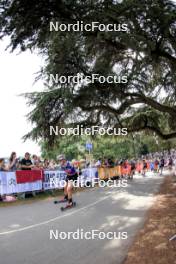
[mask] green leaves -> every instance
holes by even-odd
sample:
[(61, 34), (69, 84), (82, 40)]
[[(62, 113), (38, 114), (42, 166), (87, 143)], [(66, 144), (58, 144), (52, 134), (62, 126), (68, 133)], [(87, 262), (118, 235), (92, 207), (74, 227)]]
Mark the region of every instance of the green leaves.
[[(0, 0), (0, 24), (1, 36), (10, 36), (12, 50), (20, 47), (22, 51), (29, 49), (37, 49), (46, 57), (45, 64), (41, 72), (41, 76), (45, 81), (43, 93), (27, 94), (28, 103), (35, 107), (28, 117), (35, 127), (27, 136), (37, 139), (41, 137), (52, 142), (56, 141), (48, 133), (48, 126), (53, 125), (66, 126), (70, 123), (82, 123), (88, 125), (94, 123), (100, 124), (104, 122), (113, 126), (119, 125), (124, 126), (129, 125), (129, 131), (150, 129), (164, 138), (173, 137), (175, 132), (176, 96), (176, 45), (175, 41), (176, 33), (176, 7), (170, 0), (148, 0), (144, 1), (138, 0), (125, 0), (120, 3), (116, 1), (78, 1), (34, 0), (30, 1), (24, 0), (5, 1)], [(106, 24), (108, 23), (127, 24), (128, 28), (127, 32), (90, 31), (70, 32), (49, 32), (49, 21), (56, 21), (67, 24), (82, 21), (87, 24), (96, 21)], [(87, 75), (98, 74), (105, 76), (113, 75), (117, 76), (127, 76), (127, 83), (103, 83), (99, 82), (91, 83), (84, 81), (78, 85), (72, 82), (68, 83), (49, 83), (50, 74), (67, 77), (71, 75), (82, 74), (85, 79)], [(162, 125), (166, 117), (166, 126)]]

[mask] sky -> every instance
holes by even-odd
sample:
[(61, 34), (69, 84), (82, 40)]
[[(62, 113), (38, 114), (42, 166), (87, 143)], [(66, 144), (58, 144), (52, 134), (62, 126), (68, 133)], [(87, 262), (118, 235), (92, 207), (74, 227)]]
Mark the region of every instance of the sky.
[(20, 54), (17, 52), (10, 53), (10, 50), (4, 51), (8, 43), (7, 39), (0, 42), (0, 109), (0, 116), (1, 114), (0, 123), (0, 157), (9, 157), (12, 151), (16, 151), (18, 156), (23, 156), (26, 151), (30, 152), (32, 154), (36, 154), (40, 155), (40, 149), (37, 143), (30, 140), (23, 142), (22, 138), (25, 134), (31, 130), (31, 124), (27, 121), (26, 114), (31, 110), (26, 104), (26, 99), (18, 95), (25, 92), (38, 91), (42, 90), (43, 86), (42, 82), (40, 81), (34, 84), (35, 77), (35, 73), (39, 71), (42, 64), (42, 58), (36, 54), (32, 54), (28, 51)]

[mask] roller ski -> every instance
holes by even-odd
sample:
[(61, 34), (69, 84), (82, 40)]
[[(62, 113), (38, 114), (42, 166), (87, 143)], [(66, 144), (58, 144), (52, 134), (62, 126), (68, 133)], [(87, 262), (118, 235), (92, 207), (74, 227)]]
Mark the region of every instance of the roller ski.
[(68, 199), (64, 198), (60, 200), (55, 200), (54, 203), (55, 204), (65, 203), (68, 202)]
[(70, 209), (76, 206), (76, 202), (72, 202), (71, 204), (68, 204), (64, 207), (59, 208), (62, 210), (60, 211), (66, 211), (64, 210)]

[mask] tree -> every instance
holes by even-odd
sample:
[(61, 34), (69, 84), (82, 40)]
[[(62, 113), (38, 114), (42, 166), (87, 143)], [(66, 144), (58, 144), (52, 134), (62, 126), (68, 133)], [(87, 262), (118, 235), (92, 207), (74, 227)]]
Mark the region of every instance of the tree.
[(93, 145), (93, 149), (91, 153), (94, 159), (105, 158), (111, 158), (120, 160), (123, 159), (136, 159), (140, 157), (149, 153), (154, 153), (160, 151), (168, 150), (176, 147), (176, 139), (168, 140), (167, 141), (160, 139), (157, 135), (153, 136), (153, 133), (148, 133), (142, 132), (133, 133), (133, 138), (130, 134), (126, 137), (121, 137), (97, 136), (93, 141), (88, 137), (70, 137), (66, 136), (61, 139), (57, 140), (52, 149), (48, 149), (48, 146), (44, 140), (40, 144), (43, 158), (55, 159), (59, 153), (65, 153), (66, 157), (70, 160), (75, 159), (79, 159), (84, 158), (88, 156), (88, 152), (85, 147), (86, 142), (92, 141)]
[(148, 146), (145, 144), (144, 143), (141, 147), (140, 152), (141, 155), (147, 155), (149, 153)]
[[(46, 58), (46, 64), (41, 70), (41, 75), (45, 81), (45, 92), (27, 94), (28, 102), (35, 107), (28, 117), (35, 126), (33, 130), (27, 134), (25, 138), (31, 137), (34, 139), (43, 138), (51, 143), (55, 141), (55, 136), (51, 137), (49, 133), (49, 126), (67, 126), (81, 124), (85, 126), (95, 125), (102, 125), (102, 119), (104, 126), (121, 127), (128, 127), (129, 132), (145, 130), (152, 130), (164, 139), (176, 138), (176, 107), (175, 103), (176, 97), (176, 44), (175, 40), (176, 34), (176, 6), (171, 0), (123, 0), (122, 2), (109, 0), (97, 1), (74, 1), (64, 0), (60, 1), (48, 0), (29, 1), (23, 0), (14, 1), (2, 0), (0, 4), (1, 16), (0, 22), (1, 36), (10, 35), (12, 51), (18, 47), (22, 50), (38, 48)], [(110, 23), (121, 24), (125, 23), (129, 26), (127, 32), (102, 32), (98, 31), (88, 32), (49, 32), (49, 21), (64, 23), (75, 23), (80, 20), (87, 24), (94, 20), (106, 24)], [(64, 84), (57, 84), (53, 81), (49, 82), (50, 74), (61, 76), (74, 76), (79, 73), (84, 77), (93, 74), (120, 76), (127, 76), (127, 83), (103, 83), (97, 82), (88, 84), (84, 82), (77, 86), (73, 82)]]

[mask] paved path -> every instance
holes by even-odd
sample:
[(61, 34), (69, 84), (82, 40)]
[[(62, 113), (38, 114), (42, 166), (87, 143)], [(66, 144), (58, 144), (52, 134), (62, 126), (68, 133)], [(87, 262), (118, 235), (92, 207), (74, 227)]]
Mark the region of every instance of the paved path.
[[(87, 190), (76, 194), (75, 199), (77, 202), (77, 207), (62, 213), (59, 209), (60, 205), (54, 205), (52, 199), (24, 205), (0, 208), (0, 263), (5, 264), (101, 264), (120, 264), (125, 257), (136, 233), (142, 226), (144, 222), (146, 211), (152, 204), (154, 200), (153, 194), (159, 189), (159, 186), (163, 180), (163, 177), (149, 175), (144, 178), (140, 177), (136, 177), (132, 182), (128, 182), (128, 186), (124, 188), (96, 188)], [(105, 239), (85, 240), (87, 239), (72, 240), (50, 239), (50, 230), (57, 232), (73, 232), (79, 229), (85, 231), (98, 230), (107, 234), (107, 232), (127, 232), (128, 239), (117, 239), (111, 240)]]

